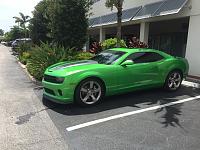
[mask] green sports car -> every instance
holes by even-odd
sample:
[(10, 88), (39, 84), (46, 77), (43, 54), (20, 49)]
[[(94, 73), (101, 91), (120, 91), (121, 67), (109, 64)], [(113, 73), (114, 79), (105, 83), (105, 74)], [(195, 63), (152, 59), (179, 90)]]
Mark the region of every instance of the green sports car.
[(177, 57), (172, 56), (160, 51), (151, 49), (141, 49), (113, 48), (115, 49), (106, 50), (98, 54), (89, 60), (78, 61), (72, 62), (62, 62), (49, 67), (45, 72), (44, 77), (42, 82), (44, 87), (44, 92), (43, 96), (47, 99), (59, 103), (65, 103), (76, 102), (81, 105), (92, 105), (98, 103), (105, 96), (119, 94), (132, 91), (158, 87), (162, 87), (167, 90), (172, 91), (176, 91), (181, 85), (183, 78), (185, 78), (188, 73), (189, 66), (187, 60), (183, 58)]

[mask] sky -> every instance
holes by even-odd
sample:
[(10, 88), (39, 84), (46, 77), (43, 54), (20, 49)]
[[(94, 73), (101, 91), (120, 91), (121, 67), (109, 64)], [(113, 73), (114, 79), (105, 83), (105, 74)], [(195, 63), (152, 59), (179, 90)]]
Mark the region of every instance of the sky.
[(15, 20), (12, 18), (15, 16), (19, 16), (19, 12), (21, 12), (26, 15), (32, 16), (32, 13), (31, 13), (34, 9), (34, 8), (40, 0), (0, 0), (0, 29), (2, 29), (7, 32), (14, 24), (15, 26)]

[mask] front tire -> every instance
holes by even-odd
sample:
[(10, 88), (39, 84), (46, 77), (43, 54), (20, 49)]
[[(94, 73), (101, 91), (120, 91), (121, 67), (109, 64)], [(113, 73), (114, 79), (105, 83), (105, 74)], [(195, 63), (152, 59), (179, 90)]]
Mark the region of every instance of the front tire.
[(89, 78), (80, 82), (80, 83), (77, 87), (75, 93), (75, 102), (79, 104), (80, 105), (85, 106), (92, 105), (96, 104), (101, 101), (105, 94), (105, 89), (103, 84), (99, 79), (93, 78)]
[(173, 70), (175, 71), (170, 72), (167, 77), (165, 83), (164, 88), (169, 91), (177, 91), (181, 86), (181, 85), (183, 78), (181, 71), (177, 70)]

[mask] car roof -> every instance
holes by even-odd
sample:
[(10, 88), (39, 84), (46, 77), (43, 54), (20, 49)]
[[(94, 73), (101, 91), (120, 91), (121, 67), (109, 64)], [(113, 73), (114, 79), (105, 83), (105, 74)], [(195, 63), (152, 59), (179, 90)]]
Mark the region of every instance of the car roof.
[(122, 51), (128, 53), (143, 52), (155, 52), (160, 54), (166, 57), (172, 57), (172, 56), (159, 50), (152, 49), (146, 48), (113, 48), (109, 50), (119, 51)]
[(136, 52), (145, 52), (156, 51), (158, 50), (144, 48), (112, 48), (114, 49), (110, 49), (116, 51), (122, 51), (130, 53), (129, 52), (131, 53)]

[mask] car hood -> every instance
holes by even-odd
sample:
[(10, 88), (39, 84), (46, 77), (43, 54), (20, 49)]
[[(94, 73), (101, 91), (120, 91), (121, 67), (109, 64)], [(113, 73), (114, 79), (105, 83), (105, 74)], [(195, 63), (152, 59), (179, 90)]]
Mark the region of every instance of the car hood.
[(47, 68), (46, 72), (44, 73), (53, 75), (58, 76), (64, 76), (72, 74), (79, 72), (88, 70), (95, 69), (107, 66), (108, 65), (100, 64), (99, 64), (95, 61), (89, 60), (85, 60), (83, 61), (67, 62), (65, 62), (59, 63), (49, 67), (50, 68)]

